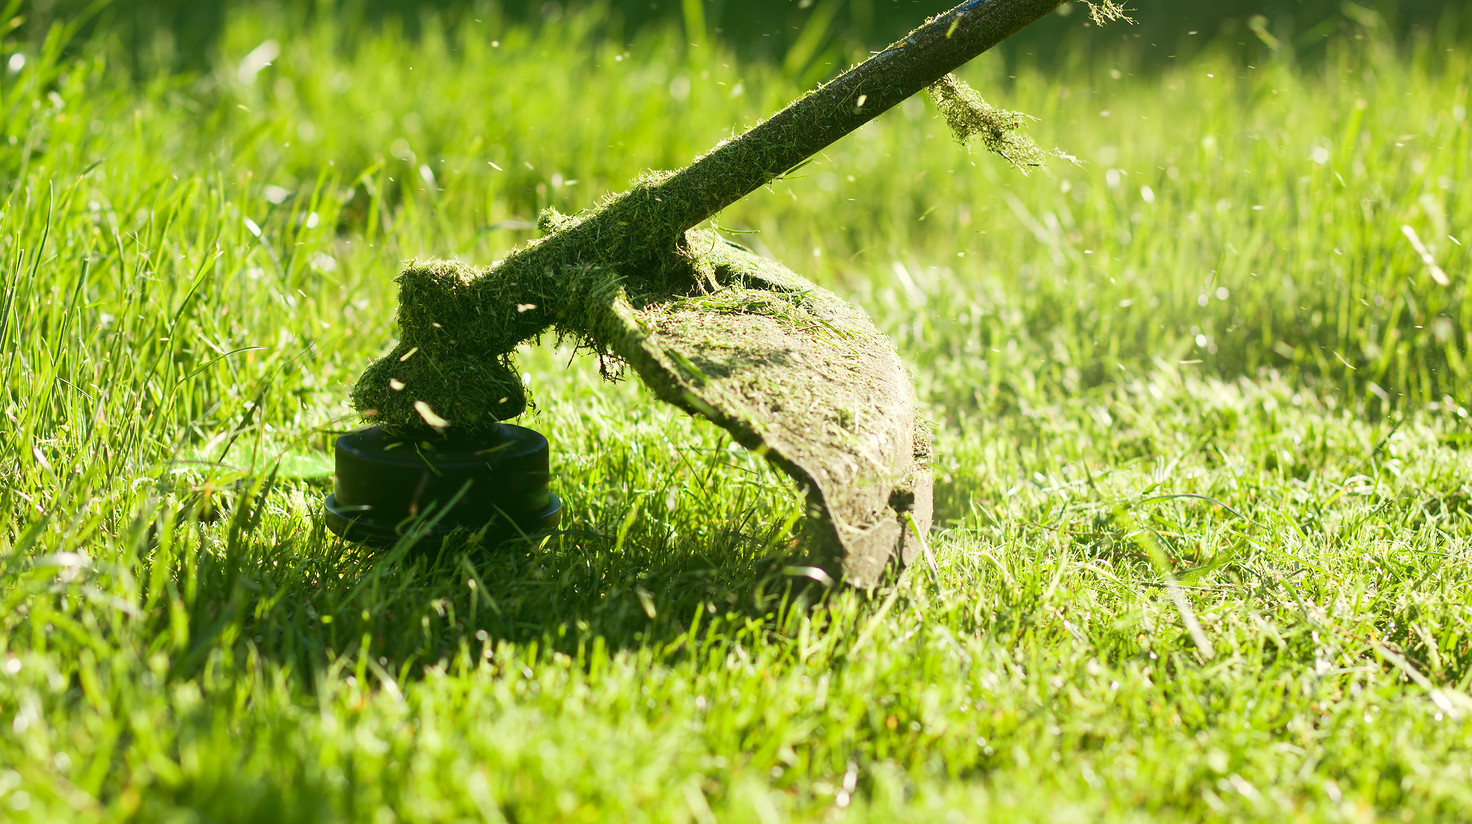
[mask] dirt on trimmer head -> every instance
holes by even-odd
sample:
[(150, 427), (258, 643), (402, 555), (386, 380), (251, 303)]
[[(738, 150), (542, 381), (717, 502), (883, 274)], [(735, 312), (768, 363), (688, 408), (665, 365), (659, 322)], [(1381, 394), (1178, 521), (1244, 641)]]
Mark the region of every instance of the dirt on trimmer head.
[(892, 561), (907, 565), (914, 560), (933, 518), (929, 431), (917, 421), (915, 396), (908, 375), (893, 346), (858, 309), (776, 263), (724, 242), (712, 233), (691, 233), (690, 243), (712, 267), (721, 288), (713, 292), (635, 306), (623, 299), (612, 300), (607, 308), (625, 329), (614, 352), (628, 362), (659, 398), (720, 425), (741, 445), (763, 456), (796, 481), (810, 504), (806, 546), (817, 565), (858, 586), (873, 585)]

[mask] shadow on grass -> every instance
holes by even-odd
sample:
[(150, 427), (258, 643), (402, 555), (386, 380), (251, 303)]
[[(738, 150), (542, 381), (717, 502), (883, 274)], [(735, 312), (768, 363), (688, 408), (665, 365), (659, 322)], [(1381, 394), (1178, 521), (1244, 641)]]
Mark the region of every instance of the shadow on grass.
[[(326, 531), (320, 519), (297, 534), (270, 535), (270, 529), (243, 530), (244, 539), (228, 539), (218, 552), (201, 551), (193, 571), (175, 570), (188, 614), (189, 638), (185, 654), (173, 656), (173, 677), (196, 678), (222, 646), (270, 660), (315, 679), (342, 662), (364, 658), (395, 680), (416, 680), (428, 668), (480, 662), (523, 648), (522, 657), (561, 652), (579, 659), (594, 643), (608, 651), (639, 650), (666, 664), (680, 659), (715, 625), (766, 626), (773, 632), (831, 598), (833, 592), (805, 575), (787, 524), (765, 520), (768, 514), (752, 510), (741, 523), (713, 534), (680, 536), (640, 523), (606, 531), (574, 529), (544, 538), (540, 543), (468, 548), (451, 542), (376, 550), (343, 542)], [(230, 532), (250, 520), (230, 516)]]

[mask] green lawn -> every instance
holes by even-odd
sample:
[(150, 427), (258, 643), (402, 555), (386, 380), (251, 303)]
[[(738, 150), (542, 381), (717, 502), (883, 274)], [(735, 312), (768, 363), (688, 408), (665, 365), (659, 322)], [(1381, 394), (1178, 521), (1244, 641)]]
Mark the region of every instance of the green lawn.
[(127, 71), (166, 62), (107, 41), (7, 34), (0, 58), (0, 277), (0, 821), (852, 820), (1465, 820), (1472, 816), (1472, 216), (1468, 49), (1458, 41), (1392, 45), (1368, 13), (1309, 63), (1282, 49), (1251, 65), (1217, 48), (1180, 63), (1164, 47), (1127, 54), (1074, 49), (1064, 66), (980, 59), (963, 74), (994, 102), (1038, 116), (1033, 135), (1080, 158), (1025, 176), (956, 145), (924, 101), (912, 100), (719, 217), (721, 228), (866, 308), (900, 346), (937, 433), (937, 577), (921, 566), (875, 592), (841, 591), (816, 604), (786, 597), (780, 562), (801, 501), (778, 475), (723, 437), (547, 341), (520, 359), (538, 409), (520, 421), (549, 434), (568, 534), (528, 553), (420, 558), (342, 545), (322, 527), (331, 434), (355, 423), (344, 401), (359, 371), (391, 344), (395, 271), (405, 257), (443, 255), (489, 263), (526, 238), (539, 208), (582, 209), (649, 168), (673, 168), (800, 93), (800, 68), (750, 64), (670, 30), (610, 43), (592, 15), (513, 29), (489, 10), (463, 29), (408, 39), (361, 18), (311, 22), (264, 10), (232, 15), (209, 72)]

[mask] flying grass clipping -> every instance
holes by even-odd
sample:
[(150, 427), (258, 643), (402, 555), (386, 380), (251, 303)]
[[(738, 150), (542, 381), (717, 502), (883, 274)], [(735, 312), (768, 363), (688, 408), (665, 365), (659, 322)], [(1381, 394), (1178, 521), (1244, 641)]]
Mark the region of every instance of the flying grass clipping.
[[(977, 141), (986, 149), (1000, 156), (1025, 175), (1033, 168), (1043, 165), (1050, 155), (1077, 162), (1075, 158), (1060, 150), (1044, 151), (1023, 129), (1026, 121), (1037, 119), (1023, 113), (1001, 108), (988, 103), (979, 93), (953, 74), (947, 74), (925, 90), (959, 142), (966, 146)], [(1117, 20), (1130, 21), (1123, 7), (1111, 0), (1088, 3), (1092, 20), (1098, 25)]]

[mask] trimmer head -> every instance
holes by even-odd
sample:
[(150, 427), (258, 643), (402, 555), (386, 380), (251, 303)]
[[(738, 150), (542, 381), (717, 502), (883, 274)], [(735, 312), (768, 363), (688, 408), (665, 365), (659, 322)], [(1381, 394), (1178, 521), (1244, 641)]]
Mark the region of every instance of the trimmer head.
[(336, 486), (325, 502), (327, 528), (346, 539), (382, 547), (391, 546), (420, 525), (420, 536), (435, 541), (456, 532), (483, 533), (482, 544), (493, 545), (538, 535), (559, 526), (562, 503), (549, 489), (549, 442), (539, 433), (517, 425), (499, 424), (471, 440), (447, 439), (395, 439), (375, 425), (340, 436), (336, 443)]

